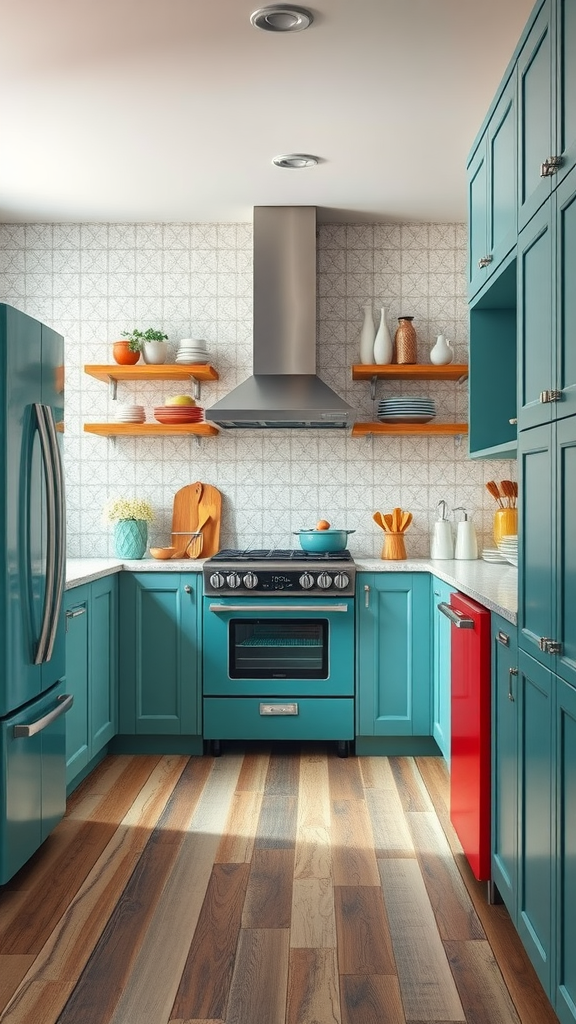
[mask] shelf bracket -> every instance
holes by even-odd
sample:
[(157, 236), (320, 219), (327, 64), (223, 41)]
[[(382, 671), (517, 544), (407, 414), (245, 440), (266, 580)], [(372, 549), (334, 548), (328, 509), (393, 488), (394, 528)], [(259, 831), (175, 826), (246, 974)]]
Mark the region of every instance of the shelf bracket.
[(371, 401), (374, 402), (376, 398), (376, 382), (378, 378), (376, 376), (372, 376), (370, 380), (370, 393)]
[(117, 398), (117, 380), (109, 375), (108, 380), (108, 384), (110, 396), (111, 400), (115, 401)]
[(202, 440), (201, 436), (198, 435), (194, 435), (194, 438), (197, 449), (202, 447)]
[(200, 382), (196, 377), (191, 376), (191, 380), (193, 385), (193, 396), (195, 400), (199, 401), (201, 397), (201, 387)]
[(463, 374), (458, 378), (457, 383), (460, 384), (466, 383), (468, 380), (468, 374)]

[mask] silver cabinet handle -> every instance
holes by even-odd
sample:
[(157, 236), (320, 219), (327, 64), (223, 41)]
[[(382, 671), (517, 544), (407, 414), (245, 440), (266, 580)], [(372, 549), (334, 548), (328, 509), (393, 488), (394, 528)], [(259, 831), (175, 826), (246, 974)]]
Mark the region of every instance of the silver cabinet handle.
[(319, 605), (311, 606), (310, 604), (298, 605), (290, 605), (268, 604), (258, 605), (250, 603), (249, 605), (217, 604), (209, 604), (209, 610), (216, 613), (239, 612), (243, 612), (249, 615), (258, 612), (305, 612), (309, 613), (326, 612), (324, 613), (337, 612), (346, 613), (349, 606), (342, 604)]
[(292, 703), (284, 703), (280, 704), (266, 703), (261, 703), (259, 706), (259, 712), (260, 716), (297, 716), (299, 713), (299, 706), (297, 702)]
[(368, 585), (364, 585), (365, 599), (365, 607), (369, 609), (370, 593), (370, 586)]
[(47, 650), (52, 621), (54, 598), (54, 589), (56, 574), (56, 549), (57, 543), (56, 514), (56, 500), (55, 481), (52, 466), (52, 450), (47, 417), (47, 407), (40, 403), (35, 403), (34, 407), (36, 418), (44, 471), (46, 490), (47, 543), (46, 556), (46, 568), (44, 602), (40, 632), (34, 662), (37, 666), (48, 660)]
[(518, 669), (510, 666), (509, 671), (509, 682), (508, 695), (508, 699), (513, 702), (515, 700), (512, 689), (512, 681), (513, 677), (518, 675)]
[(478, 260), (478, 267), (483, 268), (489, 265), (493, 260), (493, 255), (486, 255)]
[(82, 615), (86, 614), (87, 610), (85, 605), (81, 607), (78, 607), (73, 610), (66, 610), (65, 614), (66, 622), (66, 633), (68, 630), (68, 620), (73, 619)]
[(499, 629), (496, 635), (496, 639), (500, 644), (504, 646), (509, 647), (510, 642), (510, 638), (506, 633)]
[(187, 584), (187, 585), (184, 586), (184, 589), (187, 594), (189, 594), (193, 591), (192, 590), (191, 586)]
[(562, 165), (562, 156), (550, 156), (540, 165), (540, 177), (548, 177), (554, 175)]
[(444, 602), (440, 602), (437, 607), (439, 611), (443, 614), (450, 620), (452, 624), (458, 628), (467, 629), (474, 629), (474, 620), (465, 616), (461, 612), (456, 609), (454, 609), (448, 604)]
[(15, 725), (13, 729), (14, 738), (28, 738), (33, 736), (44, 730), (48, 726), (69, 710), (73, 704), (74, 698), (72, 694), (62, 694), (57, 697), (58, 705), (50, 712), (34, 722), (27, 725)]

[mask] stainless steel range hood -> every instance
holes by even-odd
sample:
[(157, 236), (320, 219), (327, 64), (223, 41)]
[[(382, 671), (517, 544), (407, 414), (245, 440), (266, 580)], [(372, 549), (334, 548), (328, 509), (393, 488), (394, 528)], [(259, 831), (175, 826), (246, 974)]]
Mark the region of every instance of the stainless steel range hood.
[(356, 412), (316, 375), (316, 207), (255, 207), (253, 223), (253, 298), (254, 302), (253, 375), (204, 412), (206, 419), (224, 428), (344, 428), (351, 425)]

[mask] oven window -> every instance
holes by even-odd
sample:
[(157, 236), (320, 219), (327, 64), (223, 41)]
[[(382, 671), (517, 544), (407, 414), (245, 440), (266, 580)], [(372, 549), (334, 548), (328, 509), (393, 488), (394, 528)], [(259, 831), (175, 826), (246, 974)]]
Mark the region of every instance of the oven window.
[(317, 619), (291, 620), (273, 619), (242, 619), (229, 622), (229, 673), (231, 678), (282, 679), (328, 679), (328, 621)]

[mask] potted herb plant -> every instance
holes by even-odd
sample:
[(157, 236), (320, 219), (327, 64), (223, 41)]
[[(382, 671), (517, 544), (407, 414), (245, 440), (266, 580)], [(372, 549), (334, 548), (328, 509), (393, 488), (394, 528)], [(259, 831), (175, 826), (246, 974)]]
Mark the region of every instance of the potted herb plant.
[(107, 503), (104, 509), (104, 517), (106, 521), (114, 523), (114, 546), (116, 557), (130, 559), (141, 559), (145, 554), (148, 538), (148, 523), (153, 521), (154, 515), (151, 505), (148, 501), (136, 498), (114, 498)]
[(127, 339), (130, 348), (141, 352), (145, 363), (152, 364), (162, 364), (166, 361), (167, 351), (166, 341), (169, 336), (161, 331), (150, 328), (143, 332), (135, 329), (131, 332), (123, 331), (123, 337)]

